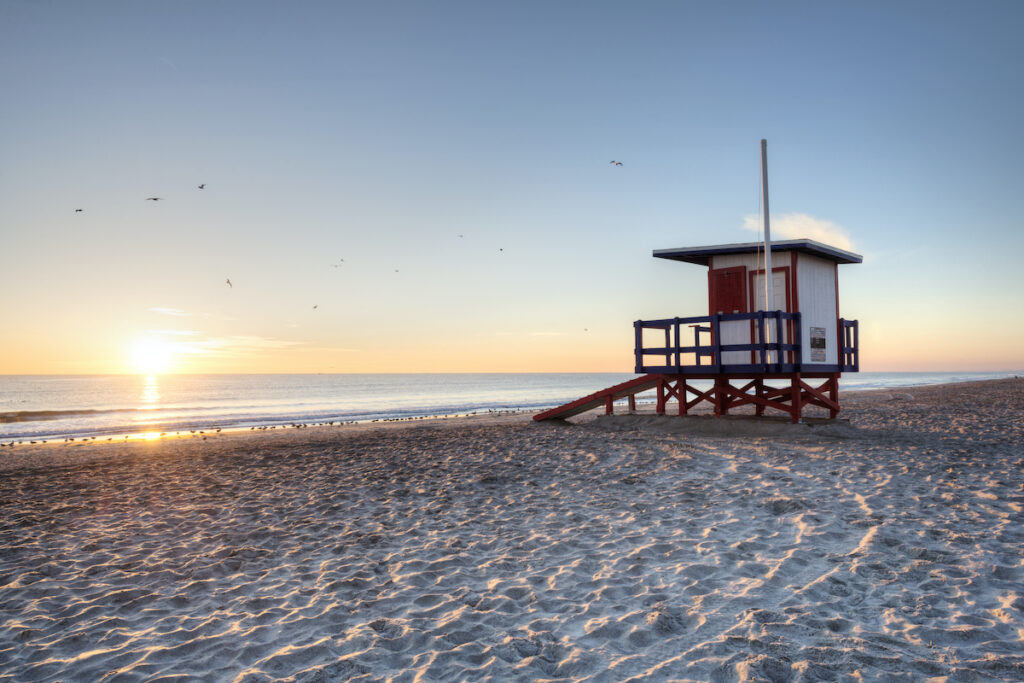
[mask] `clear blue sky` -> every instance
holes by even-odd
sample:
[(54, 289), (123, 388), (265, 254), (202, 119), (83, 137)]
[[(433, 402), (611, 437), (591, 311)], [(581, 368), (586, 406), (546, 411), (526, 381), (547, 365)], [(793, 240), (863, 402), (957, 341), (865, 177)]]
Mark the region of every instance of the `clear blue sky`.
[(707, 276), (699, 267), (653, 260), (651, 249), (756, 240), (742, 225), (759, 210), (759, 140), (768, 138), (772, 222), (821, 225), (866, 257), (863, 265), (841, 267), (842, 315), (862, 320), (863, 370), (1024, 368), (1022, 170), (1024, 90), (1024, 2), (724, 2), (718, 3), (472, 2), (6, 2), (0, 3), (0, 159), (0, 360), (0, 372), (120, 372), (140, 338), (171, 350), (174, 369), (212, 371), (632, 370), (632, 319), (704, 314)]

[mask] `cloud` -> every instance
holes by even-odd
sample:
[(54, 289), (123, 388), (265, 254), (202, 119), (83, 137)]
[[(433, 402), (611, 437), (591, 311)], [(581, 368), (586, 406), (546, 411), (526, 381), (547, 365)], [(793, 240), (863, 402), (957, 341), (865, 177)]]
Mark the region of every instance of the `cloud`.
[(179, 309), (162, 307), (152, 307), (150, 310), (154, 312), (166, 315), (178, 317), (184, 317), (189, 315), (189, 314)]
[[(855, 248), (845, 228), (835, 223), (805, 214), (799, 213), (793, 213), (770, 218), (770, 227), (773, 238), (779, 237), (787, 239), (796, 239), (807, 238), (846, 250), (851, 251)], [(760, 232), (763, 227), (761, 216), (751, 214), (744, 216), (743, 223), (744, 229), (754, 232)]]

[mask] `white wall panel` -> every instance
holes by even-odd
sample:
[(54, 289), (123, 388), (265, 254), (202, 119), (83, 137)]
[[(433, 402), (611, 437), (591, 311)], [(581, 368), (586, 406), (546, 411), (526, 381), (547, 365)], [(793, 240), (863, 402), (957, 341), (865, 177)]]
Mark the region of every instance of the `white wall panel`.
[[(813, 256), (800, 253), (797, 262), (797, 287), (800, 311), (802, 316), (802, 360), (803, 364), (838, 364), (838, 342), (836, 296), (836, 263)], [(825, 328), (825, 361), (812, 361), (811, 327)]]

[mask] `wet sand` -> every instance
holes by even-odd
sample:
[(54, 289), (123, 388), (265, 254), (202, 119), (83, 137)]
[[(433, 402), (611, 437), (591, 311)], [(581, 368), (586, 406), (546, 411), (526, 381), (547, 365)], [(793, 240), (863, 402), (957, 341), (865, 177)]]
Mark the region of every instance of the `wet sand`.
[(582, 415), (569, 424), (534, 424), (527, 415), (301, 429), (146, 442), (26, 445), (0, 450), (0, 680), (558, 680), (617, 681), (1024, 680), (1024, 379), (844, 394), (842, 421), (831, 425), (732, 420), (728, 431), (704, 418)]

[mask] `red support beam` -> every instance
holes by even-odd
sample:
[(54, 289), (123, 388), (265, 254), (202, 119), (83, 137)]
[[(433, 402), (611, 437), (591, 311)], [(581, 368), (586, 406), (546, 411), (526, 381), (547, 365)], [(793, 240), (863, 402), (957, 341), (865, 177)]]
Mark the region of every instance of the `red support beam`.
[(801, 389), (800, 373), (795, 373), (795, 376), (791, 378), (791, 382), (790, 411), (792, 423), (799, 423), (802, 416)]
[[(569, 417), (604, 405), (606, 415), (613, 415), (614, 400), (627, 397), (630, 413), (636, 410), (636, 394), (653, 389), (657, 392), (656, 413), (665, 416), (667, 404), (671, 399), (678, 402), (678, 415), (687, 415), (692, 408), (705, 401), (712, 405), (716, 416), (728, 415), (731, 409), (753, 404), (756, 415), (760, 416), (769, 408), (788, 414), (794, 423), (800, 422), (804, 406), (812, 405), (829, 411), (829, 416), (834, 419), (840, 412), (838, 382), (841, 373), (779, 373), (760, 375), (735, 375), (710, 372), (697, 374), (648, 374), (534, 416), (535, 420)], [(703, 392), (687, 382), (694, 380), (712, 380), (712, 387)], [(787, 380), (788, 386), (778, 387), (768, 386), (765, 381)], [(809, 383), (814, 380), (821, 380), (819, 387)], [(743, 382), (736, 387), (732, 381)]]
[(713, 387), (705, 392), (700, 392), (696, 389), (690, 388), (690, 391), (698, 396), (695, 399), (691, 400), (686, 403), (686, 408), (688, 409), (693, 407), (705, 400), (713, 404), (715, 401), (714, 396), (715, 388)]
[(715, 415), (719, 417), (728, 413), (726, 402), (728, 395), (728, 390), (730, 386), (728, 378), (716, 377), (714, 381), (715, 382), (714, 395), (714, 409)]
[(837, 374), (831, 377), (828, 381), (828, 392), (830, 400), (834, 407), (829, 407), (830, 418), (835, 419), (840, 411), (838, 381), (839, 375)]

